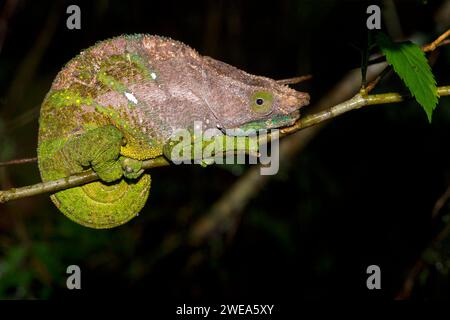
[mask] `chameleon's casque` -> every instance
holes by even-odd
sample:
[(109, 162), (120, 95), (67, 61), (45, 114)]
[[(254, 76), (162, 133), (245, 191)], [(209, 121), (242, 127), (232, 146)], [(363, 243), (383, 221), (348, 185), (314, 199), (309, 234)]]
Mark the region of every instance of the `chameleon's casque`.
[(296, 91), (271, 79), (251, 75), (224, 63), (198, 54), (195, 50), (179, 42), (163, 37), (144, 35), (122, 36), (101, 42), (82, 52), (68, 63), (58, 74), (41, 107), (38, 147), (39, 167), (43, 181), (58, 179), (92, 168), (100, 177), (100, 181), (58, 192), (52, 195), (51, 199), (60, 210), (71, 219), (85, 226), (96, 228), (110, 228), (123, 224), (138, 214), (146, 202), (150, 188), (150, 176), (141, 170), (141, 161), (162, 155), (166, 143), (177, 129), (190, 129), (195, 121), (202, 121), (203, 129), (214, 128), (226, 129), (233, 128), (275, 128), (290, 125), (299, 117), (298, 109), (309, 102), (308, 94)]

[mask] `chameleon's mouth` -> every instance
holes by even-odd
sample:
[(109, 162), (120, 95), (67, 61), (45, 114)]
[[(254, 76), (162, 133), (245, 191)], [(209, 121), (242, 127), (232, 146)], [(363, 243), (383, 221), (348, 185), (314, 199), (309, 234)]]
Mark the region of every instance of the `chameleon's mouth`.
[(254, 135), (258, 130), (267, 129), (272, 129), (285, 127), (293, 125), (300, 116), (299, 110), (296, 110), (291, 113), (287, 115), (276, 115), (269, 118), (250, 122), (238, 127), (224, 130), (226, 135), (231, 136), (245, 136)]

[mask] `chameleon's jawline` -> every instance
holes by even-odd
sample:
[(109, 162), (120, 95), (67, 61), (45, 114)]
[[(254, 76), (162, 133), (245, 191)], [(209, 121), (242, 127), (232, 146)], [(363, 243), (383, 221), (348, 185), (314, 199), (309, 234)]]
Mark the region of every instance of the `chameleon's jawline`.
[(278, 129), (291, 126), (299, 119), (300, 115), (299, 109), (287, 115), (272, 116), (270, 119), (264, 119), (250, 122), (238, 127), (232, 128), (221, 129), (226, 135), (233, 136), (244, 136), (253, 134), (257, 131), (263, 129)]

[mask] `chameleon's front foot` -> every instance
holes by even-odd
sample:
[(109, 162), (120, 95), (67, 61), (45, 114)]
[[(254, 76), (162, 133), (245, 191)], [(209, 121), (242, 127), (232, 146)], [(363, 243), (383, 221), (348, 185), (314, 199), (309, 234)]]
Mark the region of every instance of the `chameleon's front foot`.
[(121, 156), (120, 159), (121, 167), (123, 171), (124, 176), (128, 179), (136, 179), (140, 177), (143, 173), (144, 171), (142, 168), (142, 161), (129, 158)]
[(104, 162), (97, 165), (93, 166), (93, 170), (97, 173), (100, 179), (101, 180), (108, 183), (116, 181), (122, 178), (124, 172), (122, 167), (120, 161), (116, 160), (112, 160), (110, 161)]
[(124, 177), (128, 179), (137, 179), (142, 175), (144, 171), (142, 168), (142, 161), (137, 160), (121, 156), (118, 160), (108, 161), (93, 167), (93, 169), (98, 175), (101, 180), (108, 183), (116, 181)]

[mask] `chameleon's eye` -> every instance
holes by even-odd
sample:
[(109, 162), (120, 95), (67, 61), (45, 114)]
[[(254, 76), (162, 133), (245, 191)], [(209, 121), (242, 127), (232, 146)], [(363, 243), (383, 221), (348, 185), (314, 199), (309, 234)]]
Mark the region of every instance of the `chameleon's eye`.
[(271, 112), (272, 110), (273, 101), (273, 97), (271, 93), (266, 91), (257, 91), (252, 95), (251, 100), (251, 109), (255, 112), (262, 114), (267, 114)]

